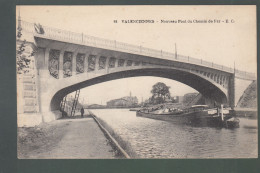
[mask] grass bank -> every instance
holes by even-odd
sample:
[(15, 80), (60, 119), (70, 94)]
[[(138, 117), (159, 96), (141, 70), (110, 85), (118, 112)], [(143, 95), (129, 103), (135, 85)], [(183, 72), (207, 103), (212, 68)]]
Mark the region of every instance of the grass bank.
[(66, 126), (69, 124), (65, 123), (53, 123), (49, 124), (47, 123), (43, 123), (39, 125), (34, 127), (22, 127), (18, 128), (17, 139), (17, 154), (19, 159), (28, 158), (33, 157), (39, 153), (49, 150), (55, 146), (56, 146), (59, 141), (63, 138), (66, 133), (67, 129)]

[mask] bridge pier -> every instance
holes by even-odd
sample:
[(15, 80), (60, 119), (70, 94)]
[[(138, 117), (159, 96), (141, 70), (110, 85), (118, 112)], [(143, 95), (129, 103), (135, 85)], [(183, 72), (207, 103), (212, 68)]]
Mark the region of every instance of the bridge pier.
[(243, 93), (246, 89), (252, 82), (252, 80), (242, 79), (238, 79), (240, 78), (236, 77), (236, 74), (232, 74), (230, 78), (229, 77), (229, 82), (228, 87), (229, 87), (228, 91), (228, 95), (229, 105), (231, 108), (235, 108), (236, 107), (238, 102), (240, 98), (243, 94)]

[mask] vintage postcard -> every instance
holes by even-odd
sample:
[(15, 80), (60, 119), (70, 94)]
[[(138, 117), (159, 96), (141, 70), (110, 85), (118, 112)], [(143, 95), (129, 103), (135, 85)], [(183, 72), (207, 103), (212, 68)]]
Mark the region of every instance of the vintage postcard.
[(17, 111), (18, 159), (140, 159), (159, 158), (163, 159), (188, 158), (258, 158), (257, 84), (256, 5), (209, 6), (197, 6), (193, 5), (181, 6), (166, 5), (162, 6), (149, 5), (135, 6), (27, 6), (21, 5), (16, 7)]

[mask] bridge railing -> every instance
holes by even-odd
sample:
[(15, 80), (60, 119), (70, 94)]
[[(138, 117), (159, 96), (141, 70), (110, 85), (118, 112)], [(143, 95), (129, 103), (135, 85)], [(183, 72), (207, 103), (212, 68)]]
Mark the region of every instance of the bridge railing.
[(247, 71), (242, 71), (235, 69), (235, 75), (237, 76), (244, 77), (248, 78), (255, 79), (255, 74), (253, 73), (245, 72)]
[[(61, 41), (68, 41), (74, 43), (83, 44), (88, 46), (92, 46), (96, 47), (103, 48), (130, 53), (159, 58), (167, 59), (176, 61), (192, 63), (197, 65), (201, 65), (212, 68), (232, 73), (234, 72), (234, 69), (221, 65), (216, 64), (212, 62), (205, 61), (201, 59), (198, 59), (191, 57), (164, 51), (160, 50), (157, 50), (140, 46), (133, 45), (126, 43), (114, 41), (113, 40), (103, 39), (91, 36), (85, 35), (82, 33), (77, 33), (73, 32), (49, 27), (45, 26), (41, 26), (44, 32), (40, 33), (35, 29), (35, 24), (24, 21), (21, 21), (21, 26), (23, 30), (32, 33), (36, 36), (47, 38), (55, 39)], [(237, 70), (236, 69), (236, 73), (245, 77), (250, 76), (248, 77), (256, 76), (252, 73), (249, 73)]]
[[(181, 55), (177, 54), (177, 57), (175, 57), (177, 60), (185, 62), (193, 62), (188, 60), (190, 59), (186, 56)], [(195, 61), (194, 63), (196, 63)]]
[(189, 62), (193, 62), (193, 63), (197, 64), (201, 63), (201, 60), (199, 59), (194, 58), (190, 57), (188, 57), (189, 61)]
[(140, 47), (138, 46), (133, 45), (125, 43), (114, 41), (115, 47), (114, 46), (115, 50), (124, 51), (131, 53), (140, 53)]
[(206, 66), (213, 67), (212, 64), (212, 62), (208, 62), (208, 61), (201, 60), (201, 64), (205, 65)]
[(234, 70), (230, 67), (223, 66), (223, 70), (226, 71), (228, 71), (233, 72)]
[(150, 48), (140, 47), (140, 51), (142, 55), (145, 55), (155, 57), (162, 57), (163, 56), (162, 53), (163, 55), (162, 51), (156, 50)]

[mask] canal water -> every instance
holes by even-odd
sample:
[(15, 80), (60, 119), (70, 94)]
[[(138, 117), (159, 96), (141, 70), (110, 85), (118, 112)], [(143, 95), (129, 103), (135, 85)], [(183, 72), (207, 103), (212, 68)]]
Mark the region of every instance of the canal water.
[(235, 129), (231, 129), (207, 127), (192, 127), (188, 125), (182, 125), (175, 122), (170, 122), (140, 117), (136, 117), (136, 112), (130, 111), (127, 109), (98, 109), (94, 110), (91, 110), (96, 116), (107, 123), (114, 131), (118, 135), (125, 141), (131, 145), (131, 149), (137, 154), (136, 158), (253, 158), (257, 157), (258, 150), (257, 129), (257, 120), (253, 120), (240, 118), (240, 127)]

